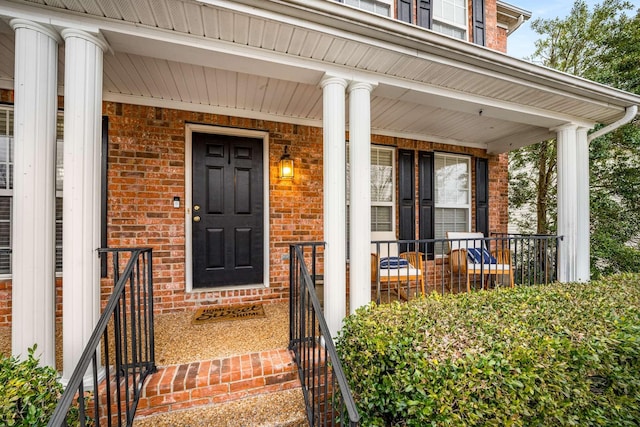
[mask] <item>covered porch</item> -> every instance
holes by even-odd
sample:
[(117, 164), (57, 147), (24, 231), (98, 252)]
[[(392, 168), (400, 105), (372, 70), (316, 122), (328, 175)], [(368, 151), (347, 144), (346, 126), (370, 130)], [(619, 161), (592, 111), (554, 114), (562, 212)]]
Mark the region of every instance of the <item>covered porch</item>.
[[(255, 299), (266, 302), (288, 298), (289, 242), (323, 241), (324, 310), (332, 336), (337, 332), (349, 306), (351, 311), (371, 301), (372, 252), (382, 259), (384, 244), (372, 247), (372, 241), (387, 241), (387, 254), (413, 251), (425, 260), (424, 281), (439, 286), (437, 268), (451, 251), (446, 248), (445, 231), (482, 232), (492, 246), (507, 229), (507, 152), (549, 138), (558, 138), (558, 234), (555, 279), (565, 281), (589, 281), (589, 194), (588, 131), (598, 123), (611, 123), (635, 113), (636, 96), (524, 62), (490, 50), (328, 1), (161, 1), (153, 11), (132, 1), (102, 1), (103, 8), (67, 10), (55, 2), (5, 1), (0, 8), (0, 78), (7, 128), (6, 142), (16, 146), (12, 162), (14, 182), (6, 181), (1, 194), (12, 199), (10, 269), (4, 270), (5, 295), (10, 295), (14, 354), (22, 354), (37, 341), (44, 363), (54, 365), (54, 322), (61, 317), (64, 329), (64, 376), (70, 375), (110, 290), (101, 287), (96, 249), (101, 247), (101, 224), (105, 225), (108, 246), (149, 246), (154, 248), (159, 272), (154, 284), (160, 312), (180, 311), (188, 307)], [(261, 229), (258, 237), (260, 274), (254, 282), (199, 288), (193, 272), (198, 216), (194, 191), (194, 142), (196, 133), (256, 140)], [(64, 169), (61, 248), (63, 277), (56, 314), (56, 190), (56, 116), (64, 103)], [(295, 163), (293, 179), (280, 178), (277, 164), (287, 149)], [(102, 116), (108, 117), (107, 152), (102, 155)], [(447, 229), (447, 213), (462, 215)], [(480, 261), (480, 280), (492, 268)], [(449, 269), (450, 285), (463, 274)], [(29, 164), (47, 165), (35, 174)], [(440, 253), (421, 249), (440, 244)], [(103, 170), (100, 160), (106, 157), (110, 164)]]

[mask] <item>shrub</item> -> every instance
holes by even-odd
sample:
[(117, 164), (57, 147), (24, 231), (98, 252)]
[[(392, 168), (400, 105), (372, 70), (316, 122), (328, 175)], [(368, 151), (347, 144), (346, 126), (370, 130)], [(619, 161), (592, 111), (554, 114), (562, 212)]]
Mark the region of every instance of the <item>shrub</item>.
[[(37, 347), (35, 344), (32, 348), (28, 349), (28, 359), (21, 361), (14, 357), (0, 357), (0, 426), (46, 426), (63, 392), (63, 387), (58, 380), (58, 375), (54, 368), (46, 366), (39, 366), (39, 360), (33, 356)], [(70, 415), (72, 425), (77, 424), (77, 407)]]
[(620, 275), (587, 284), (567, 284), (499, 290), (452, 296), (433, 296), (409, 302), (365, 307), (346, 319), (336, 345), (365, 426), (506, 425), (519, 426), (580, 425), (637, 426), (640, 419), (640, 275)]

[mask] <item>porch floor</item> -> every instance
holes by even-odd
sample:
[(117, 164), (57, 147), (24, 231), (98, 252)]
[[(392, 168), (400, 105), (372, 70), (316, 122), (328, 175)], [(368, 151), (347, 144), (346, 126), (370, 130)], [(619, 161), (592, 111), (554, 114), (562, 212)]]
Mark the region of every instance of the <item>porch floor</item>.
[(210, 323), (199, 325), (192, 325), (191, 320), (195, 310), (176, 313), (155, 315), (155, 325), (156, 364), (160, 366), (189, 363), (195, 361), (214, 359), (275, 349), (287, 348), (289, 336), (289, 310), (288, 303), (264, 304), (266, 317)]
[[(264, 304), (266, 317), (192, 325), (191, 320), (195, 310), (155, 315), (155, 335), (157, 372), (146, 383), (136, 416), (135, 426), (259, 426), (298, 427), (307, 426), (304, 403), (295, 367), (288, 351), (289, 303)], [(3, 326), (0, 330), (0, 355), (9, 355), (11, 351), (11, 329)], [(57, 325), (57, 340), (61, 341), (60, 325)], [(57, 363), (61, 367), (61, 356), (58, 350)], [(245, 361), (250, 360), (248, 373)], [(198, 376), (192, 375), (192, 370), (197, 371)]]
[(191, 321), (195, 310), (155, 316), (155, 333), (157, 373), (153, 375), (146, 385), (135, 422), (135, 427), (159, 426), (306, 426), (304, 402), (293, 363), (289, 357), (288, 347), (289, 308), (288, 303), (264, 304), (265, 317), (193, 325)]

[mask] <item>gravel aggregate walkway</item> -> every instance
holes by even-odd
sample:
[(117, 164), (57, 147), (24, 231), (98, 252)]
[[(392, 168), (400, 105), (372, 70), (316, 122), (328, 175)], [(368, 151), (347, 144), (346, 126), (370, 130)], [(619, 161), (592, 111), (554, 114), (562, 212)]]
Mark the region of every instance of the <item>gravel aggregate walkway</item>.
[(257, 396), (227, 403), (155, 415), (135, 420), (134, 427), (203, 427), (207, 426), (216, 427), (308, 427), (305, 415), (304, 402), (301, 391), (297, 389)]
[[(206, 360), (288, 347), (288, 335), (289, 308), (288, 303), (265, 304), (265, 317), (231, 321), (218, 322), (192, 326), (191, 321), (194, 311), (155, 315), (155, 322), (156, 365), (161, 366), (186, 363), (199, 360)], [(154, 415), (143, 418), (136, 418), (134, 427), (208, 427), (307, 427), (303, 396), (300, 389), (296, 389), (255, 396), (232, 402)], [(0, 355), (11, 355), (11, 327), (0, 327)], [(61, 325), (57, 325), (56, 338), (61, 342)], [(61, 365), (61, 355), (57, 354), (57, 364)]]
[(266, 317), (209, 323), (200, 325), (192, 325), (191, 321), (194, 311), (190, 310), (186, 312), (156, 315), (154, 320), (155, 328), (155, 344), (156, 364), (160, 366), (187, 363), (199, 360), (206, 360), (287, 347), (288, 343), (289, 311), (288, 303), (264, 304)]

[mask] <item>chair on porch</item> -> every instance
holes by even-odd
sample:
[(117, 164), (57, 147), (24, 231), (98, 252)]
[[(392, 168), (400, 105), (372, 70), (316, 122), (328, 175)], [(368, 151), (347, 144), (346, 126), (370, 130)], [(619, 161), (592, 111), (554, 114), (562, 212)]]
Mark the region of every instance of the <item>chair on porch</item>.
[(510, 287), (514, 287), (514, 281), (513, 268), (511, 260), (511, 253), (508, 248), (497, 248), (490, 252), (487, 248), (484, 242), (484, 235), (480, 232), (447, 232), (446, 236), (449, 246), (449, 262), (452, 279), (454, 275), (464, 276), (466, 280), (467, 291), (470, 292), (470, 276), (481, 277), (482, 288), (486, 288), (487, 280), (490, 276), (508, 276)]
[(425, 294), (424, 273), (424, 262), (420, 252), (403, 252), (396, 257), (392, 256), (384, 257), (380, 259), (376, 253), (371, 253), (371, 282), (376, 284), (379, 278), (380, 284), (395, 284), (398, 296), (404, 299), (408, 299), (401, 285), (406, 285), (413, 281), (417, 283), (423, 296)]

